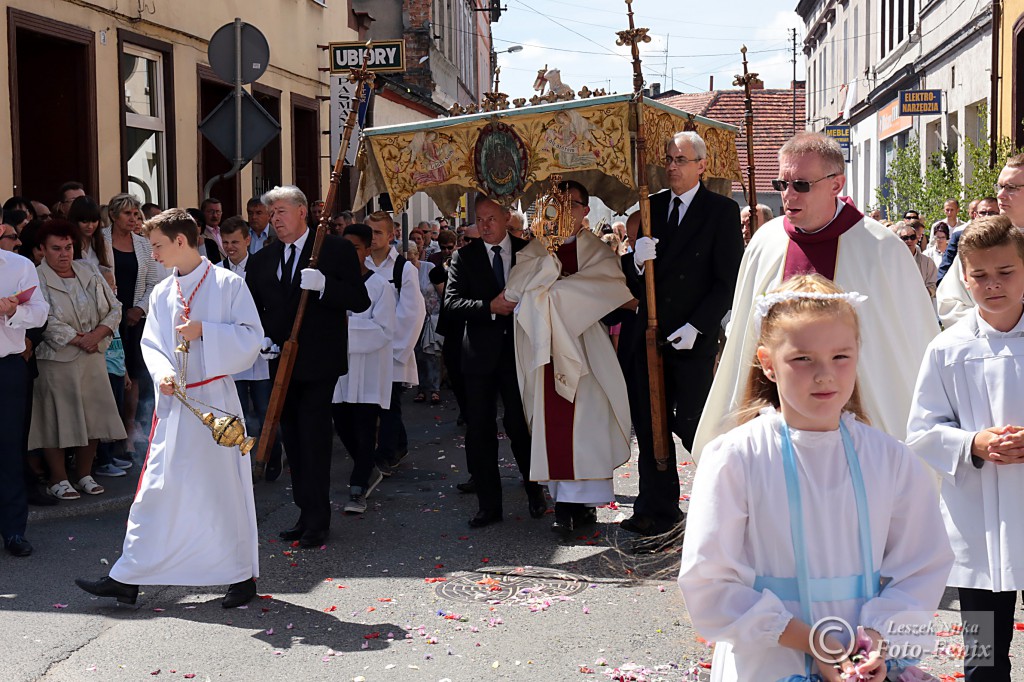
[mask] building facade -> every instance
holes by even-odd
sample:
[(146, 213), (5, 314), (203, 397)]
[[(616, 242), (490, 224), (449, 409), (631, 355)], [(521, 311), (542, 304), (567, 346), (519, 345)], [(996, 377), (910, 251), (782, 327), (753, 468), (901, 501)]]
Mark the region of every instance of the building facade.
[[(805, 24), (804, 51), (807, 58), (807, 128), (820, 131), (831, 125), (850, 125), (850, 152), (846, 191), (862, 208), (876, 205), (875, 187), (885, 187), (887, 168), (897, 149), (916, 135), (920, 142), (922, 171), (933, 154), (945, 148), (957, 149), (962, 177), (969, 180), (972, 169), (965, 153), (965, 139), (978, 140), (988, 122), (984, 117), (992, 96), (992, 2), (960, 3), (944, 0), (801, 0), (795, 9)], [(926, 89), (942, 91), (942, 113), (914, 116), (899, 115), (899, 92)]]
[(997, 47), (998, 83), (996, 91), (997, 103), (995, 107), (999, 112), (998, 123), (993, 132), (997, 137), (1009, 137), (1017, 148), (1024, 148), (1024, 0), (1004, 0), (996, 3), (998, 25), (996, 33)]
[(346, 2), (314, 0), (237, 0), (214, 2), (199, 0), (47, 0), (0, 0), (7, 26), (8, 46), (0, 52), (0, 91), (10, 106), (0, 107), (0, 129), (12, 131), (10, 136), (0, 135), (0, 186), (9, 192), (52, 204), (63, 181), (78, 180), (102, 203), (115, 194), (126, 190), (161, 206), (197, 206), (207, 181), (233, 165), (198, 133), (198, 125), (233, 89), (210, 68), (206, 49), (215, 30), (238, 17), (261, 30), (270, 45), (269, 65), (262, 77), (246, 88), (281, 125), (280, 134), (233, 178), (214, 184), (211, 194), (224, 202), (225, 216), (243, 212), (245, 200), (277, 184), (290, 183), (300, 186), (312, 200), (327, 192), (329, 140), (321, 132), (327, 120), (326, 52), (319, 47), (330, 41), (359, 39), (366, 19)]

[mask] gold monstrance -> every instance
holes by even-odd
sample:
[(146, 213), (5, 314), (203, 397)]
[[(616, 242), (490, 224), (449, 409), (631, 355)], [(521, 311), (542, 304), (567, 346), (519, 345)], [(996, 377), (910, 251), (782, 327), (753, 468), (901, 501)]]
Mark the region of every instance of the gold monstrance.
[(531, 227), (532, 234), (545, 246), (549, 253), (554, 254), (563, 243), (577, 231), (572, 214), (572, 198), (569, 189), (562, 190), (558, 187), (562, 179), (560, 175), (554, 174), (549, 177), (549, 186), (546, 192), (534, 202), (534, 217)]

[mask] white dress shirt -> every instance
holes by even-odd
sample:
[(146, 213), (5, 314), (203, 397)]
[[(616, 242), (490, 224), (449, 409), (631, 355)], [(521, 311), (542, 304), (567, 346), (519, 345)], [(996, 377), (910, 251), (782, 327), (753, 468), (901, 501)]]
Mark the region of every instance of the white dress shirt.
[(694, 187), (681, 194), (676, 194), (670, 190), (671, 195), (669, 201), (669, 208), (666, 214), (666, 221), (671, 215), (673, 206), (677, 197), (681, 200), (679, 212), (679, 224), (681, 224), (688, 208), (692, 203), (695, 196), (700, 187), (699, 181)]
[[(249, 255), (247, 254), (242, 260), (241, 262), (236, 265), (229, 258), (225, 258), (218, 264), (241, 276), (244, 278), (246, 271), (247, 263)], [(297, 261), (298, 256), (296, 258)]]
[[(512, 265), (512, 244), (510, 235), (507, 232), (504, 238), (497, 246), (501, 246), (500, 256), (502, 260), (504, 271), (504, 278), (507, 283)], [(485, 243), (485, 247), (487, 252), (488, 261), (493, 263), (493, 259), (494, 253), (492, 249), (494, 245)]]
[[(305, 243), (309, 235), (309, 231), (307, 228), (300, 237), (293, 243), (295, 247), (295, 257), (291, 277), (294, 278)], [(277, 270), (277, 274), (279, 281), (281, 278), (281, 270), (283, 263), (287, 261), (289, 256), (289, 249), (291, 245), (287, 244), (283, 244), (284, 248), (283, 261), (279, 262)]]
[(25, 330), (43, 326), (46, 322), (49, 311), (49, 306), (39, 289), (38, 273), (31, 261), (17, 254), (0, 250), (0, 296), (6, 297), (18, 294), (30, 288), (35, 288), (27, 302), (19, 305), (13, 315), (0, 317), (0, 357), (23, 353), (25, 349)]

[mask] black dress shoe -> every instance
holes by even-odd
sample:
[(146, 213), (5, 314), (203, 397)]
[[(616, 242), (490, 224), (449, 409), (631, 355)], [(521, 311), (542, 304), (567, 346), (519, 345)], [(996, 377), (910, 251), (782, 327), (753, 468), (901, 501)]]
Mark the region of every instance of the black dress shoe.
[(118, 602), (132, 605), (136, 603), (139, 589), (137, 585), (128, 585), (115, 580), (108, 576), (94, 581), (87, 580), (79, 578), (74, 580), (76, 584), (85, 591), (96, 596), (105, 597), (115, 597)]
[(535, 519), (542, 518), (548, 510), (548, 506), (543, 489), (539, 485), (535, 487), (527, 488), (527, 493), (529, 502), (528, 506), (530, 516)]
[(468, 523), (471, 528), (481, 528), (495, 523), (502, 522), (503, 518), (503, 512), (499, 510), (480, 510), (474, 517), (470, 519)]
[(305, 528), (301, 524), (297, 524), (289, 529), (279, 532), (279, 539), (287, 541), (292, 541), (299, 540), (305, 532)]
[(28, 505), (39, 506), (55, 506), (60, 502), (54, 497), (45, 493), (39, 484), (33, 483), (26, 485), (26, 497)]
[(323, 530), (321, 531), (305, 531), (299, 539), (299, 546), (302, 548), (318, 548), (325, 544), (328, 536), (328, 530)]
[(472, 494), (476, 493), (476, 489), (477, 490), (475, 481), (471, 478), (467, 482), (459, 483), (455, 486), (460, 493)]
[(19, 557), (26, 557), (32, 554), (33, 548), (31, 544), (21, 535), (13, 535), (5, 540), (4, 544), (7, 550), (12, 556)]
[(247, 603), (257, 596), (257, 590), (255, 580), (251, 577), (250, 579), (230, 585), (225, 596), (222, 601), (222, 607), (226, 609), (239, 607)]
[(574, 529), (573, 507), (567, 503), (561, 503), (555, 502), (555, 520), (552, 525), (552, 531), (566, 539), (571, 535)]
[(573, 517), (574, 527), (578, 528), (583, 526), (597, 524), (597, 512), (596, 508), (580, 504), (573, 509)]
[(623, 520), (620, 524), (621, 529), (644, 536), (651, 535), (655, 522), (653, 518), (633, 513), (635, 514), (628, 519)]

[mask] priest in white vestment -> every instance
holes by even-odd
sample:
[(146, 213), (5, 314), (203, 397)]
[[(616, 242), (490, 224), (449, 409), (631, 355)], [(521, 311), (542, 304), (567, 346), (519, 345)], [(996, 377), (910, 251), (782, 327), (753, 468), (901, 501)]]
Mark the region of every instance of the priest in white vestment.
[(692, 454), (696, 462), (703, 448), (715, 437), (735, 426), (731, 415), (742, 398), (741, 393), (756, 350), (753, 314), (754, 300), (793, 275), (816, 272), (832, 280), (845, 291), (857, 291), (869, 296), (866, 304), (859, 309), (862, 340), (858, 377), (863, 404), (872, 424), (900, 440), (904, 438), (916, 371), (928, 343), (939, 331), (930, 297), (921, 284), (921, 275), (913, 260), (906, 257), (906, 247), (889, 229), (862, 214), (848, 197), (839, 196), (845, 184), (845, 162), (839, 144), (819, 133), (800, 133), (789, 140), (779, 152), (780, 178), (772, 182), (782, 194), (785, 214), (758, 229), (744, 254), (732, 306), (730, 332), (701, 418)]
[(603, 318), (633, 299), (616, 255), (589, 230), (582, 229), (589, 196), (584, 186), (569, 180), (559, 186), (571, 196), (575, 232), (551, 255), (540, 238), (519, 251), (504, 292), (509, 301), (518, 301), (514, 324), (517, 373), (531, 438), (530, 480), (545, 483), (556, 504), (553, 530), (564, 535), (596, 519), (595, 507), (614, 501), (612, 471), (630, 458), (630, 423), (626, 385)]
[(149, 450), (131, 510), (122, 554), (106, 578), (96, 581), (77, 580), (76, 584), (91, 593), (134, 604), (139, 585), (231, 585), (222, 603), (227, 608), (243, 605), (256, 595), (255, 579), (259, 574), (256, 518), (251, 475), (251, 457), (243, 456), (238, 447), (223, 447), (214, 441), (211, 431), (172, 394), (173, 382), (177, 382), (183, 355), (175, 350), (183, 340), (188, 341), (186, 393), (200, 411), (241, 416), (242, 410), (231, 376), (252, 366), (258, 355), (264, 335), (257, 310), (245, 281), (228, 269), (215, 267), (198, 253), (198, 224), (182, 209), (172, 209), (157, 216), (143, 226), (153, 246), (154, 259), (174, 271), (153, 290), (142, 342), (143, 357), (158, 392)]

